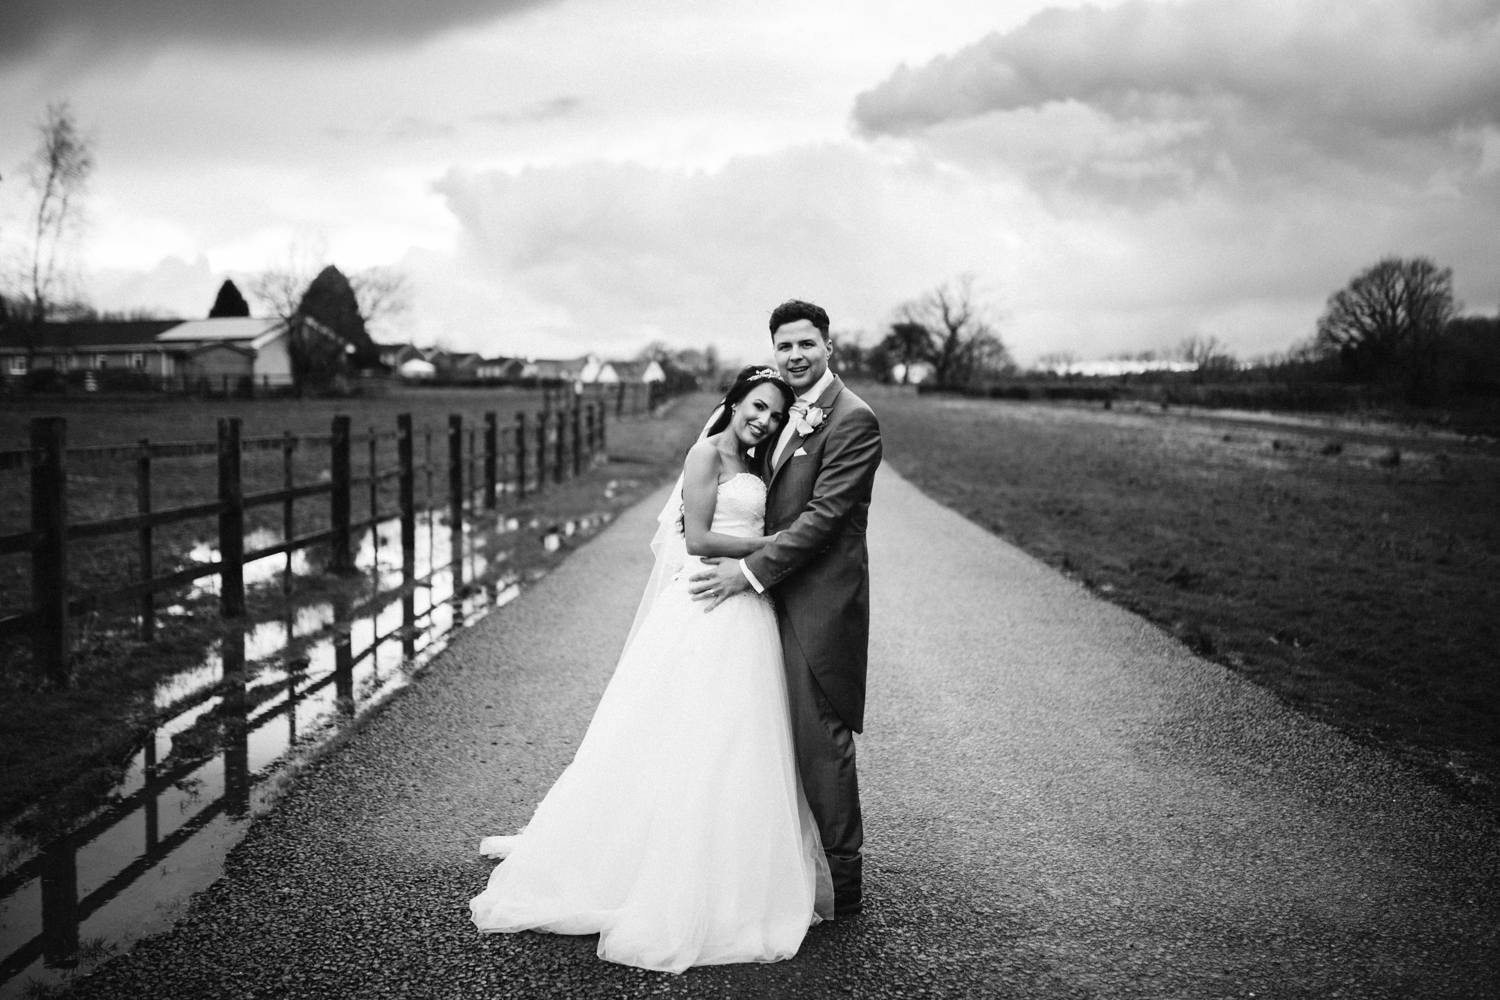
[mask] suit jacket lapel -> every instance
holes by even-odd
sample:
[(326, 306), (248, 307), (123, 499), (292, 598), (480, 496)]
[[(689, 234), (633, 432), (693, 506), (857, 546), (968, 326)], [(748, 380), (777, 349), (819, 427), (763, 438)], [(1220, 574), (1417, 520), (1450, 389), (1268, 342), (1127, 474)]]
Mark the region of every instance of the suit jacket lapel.
[(798, 448), (803, 446), (808, 439), (821, 432), (827, 425), (833, 403), (844, 386), (836, 374), (831, 383), (812, 405), (824, 411), (825, 421), (808, 436), (789, 442), (780, 459), (774, 466), (769, 483), (774, 483), (781, 470), (788, 464)]

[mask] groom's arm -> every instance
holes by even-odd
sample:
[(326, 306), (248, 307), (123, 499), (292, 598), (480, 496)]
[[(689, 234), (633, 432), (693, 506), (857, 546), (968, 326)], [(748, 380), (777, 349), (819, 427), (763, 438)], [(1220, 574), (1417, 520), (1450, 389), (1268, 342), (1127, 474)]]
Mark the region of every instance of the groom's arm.
[(810, 502), (794, 522), (767, 545), (741, 561), (741, 566), (750, 582), (760, 591), (774, 587), (824, 550), (831, 541), (846, 516), (863, 500), (869, 497), (872, 482), (881, 460), (882, 448), (878, 423), (872, 411), (861, 407), (849, 412), (836, 426), (830, 427)]

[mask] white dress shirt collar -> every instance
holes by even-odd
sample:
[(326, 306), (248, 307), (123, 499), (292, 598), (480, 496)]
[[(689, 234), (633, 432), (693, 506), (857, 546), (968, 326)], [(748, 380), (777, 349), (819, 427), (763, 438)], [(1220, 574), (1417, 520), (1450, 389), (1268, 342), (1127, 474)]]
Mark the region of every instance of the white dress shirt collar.
[(835, 376), (832, 370), (828, 368), (816, 383), (797, 397), (799, 401), (815, 402), (831, 385)]

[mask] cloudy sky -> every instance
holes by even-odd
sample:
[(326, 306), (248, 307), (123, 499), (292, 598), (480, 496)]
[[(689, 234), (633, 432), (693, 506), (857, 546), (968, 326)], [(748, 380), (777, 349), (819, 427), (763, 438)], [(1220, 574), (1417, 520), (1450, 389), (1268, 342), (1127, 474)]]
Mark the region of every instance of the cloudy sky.
[(1245, 356), (1284, 348), (1308, 335), (1328, 293), (1383, 254), (1427, 254), (1454, 269), (1458, 295), (1472, 310), (1496, 311), (1500, 295), (1500, 0), (1198, 0), (1088, 4), (1031, 0), (679, 0), (6, 0), (0, 21), (0, 243), (16, 244), (33, 123), (49, 102), (67, 98), (96, 141), (97, 165), (80, 252), (80, 288), (98, 308), (205, 313), (218, 283), (300, 255), (321, 255), (347, 270), (394, 264), (411, 276), (413, 309), (395, 335), (507, 355), (630, 354), (648, 341), (717, 345), (730, 356), (758, 357), (770, 307), (790, 295), (824, 303), (841, 329), (877, 331), (897, 303), (957, 274), (975, 274), (1018, 358), (1065, 350), (1085, 358), (1173, 345), (1190, 334), (1215, 335)]

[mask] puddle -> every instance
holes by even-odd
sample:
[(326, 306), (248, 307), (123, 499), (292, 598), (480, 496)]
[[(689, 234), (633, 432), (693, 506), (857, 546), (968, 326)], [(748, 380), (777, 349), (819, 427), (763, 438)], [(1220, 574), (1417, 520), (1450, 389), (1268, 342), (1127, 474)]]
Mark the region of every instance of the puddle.
[[(140, 744), (124, 778), (69, 835), (40, 846), (0, 836), (0, 999), (37, 994), (91, 968), (143, 937), (170, 927), (196, 893), (218, 878), (226, 854), (243, 835), (252, 819), (272, 807), (283, 778), (302, 758), (405, 686), (457, 631), (519, 595), (521, 581), (497, 539), (554, 551), (576, 535), (587, 535), (613, 519), (607, 513), (550, 525), (492, 514), (464, 534), (461, 553), (452, 553), (450, 531), (441, 513), (419, 519), (411, 568), (403, 569), (398, 520), (363, 533), (355, 565), (372, 583), (363, 599), (323, 600), (295, 607), (281, 620), (259, 622), (216, 643), (197, 666), (160, 681), (153, 698), (164, 719)], [(314, 572), (308, 561), (281, 555), (246, 564), (245, 583), (271, 584), (283, 571)], [(464, 582), (456, 594), (449, 560), (457, 556)], [(209, 545), (195, 547), (192, 558), (210, 560), (218, 555)], [(247, 550), (277, 539), (247, 539)], [(531, 538), (506, 536), (525, 530)], [(211, 580), (198, 593), (213, 592)]]

